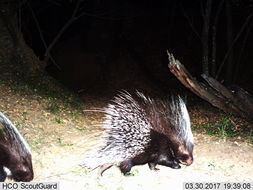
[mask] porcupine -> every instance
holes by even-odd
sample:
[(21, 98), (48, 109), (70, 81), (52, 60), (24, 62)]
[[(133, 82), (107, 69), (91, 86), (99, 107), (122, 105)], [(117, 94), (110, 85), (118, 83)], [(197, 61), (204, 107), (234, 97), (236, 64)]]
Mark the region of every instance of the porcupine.
[(95, 155), (88, 157), (85, 161), (86, 166), (92, 169), (100, 167), (100, 175), (102, 175), (104, 171), (114, 165), (118, 166), (123, 174), (127, 174), (133, 166), (140, 165), (148, 163), (150, 169), (156, 170), (156, 164), (167, 166), (175, 169), (181, 167), (179, 163), (187, 166), (192, 164), (193, 160), (193, 153), (192, 155), (194, 144), (189, 115), (184, 101), (178, 96), (166, 101), (152, 99), (137, 91), (131, 95), (128, 91), (123, 91), (114, 97), (113, 101), (105, 108), (93, 110), (105, 113), (105, 120), (101, 125), (105, 130), (104, 136), (106, 143)]
[(17, 129), (12, 123), (4, 114), (0, 112), (0, 181), (5, 181), (6, 177), (8, 177), (16, 181), (30, 181), (32, 180), (34, 175), (33, 172), (31, 152), (29, 147), (28, 145), (22, 136)]

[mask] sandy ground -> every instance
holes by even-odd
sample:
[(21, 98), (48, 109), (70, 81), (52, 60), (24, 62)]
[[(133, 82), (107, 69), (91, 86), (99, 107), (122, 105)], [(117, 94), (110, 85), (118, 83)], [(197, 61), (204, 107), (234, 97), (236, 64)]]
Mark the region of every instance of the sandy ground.
[(87, 153), (88, 149), (93, 147), (92, 143), (96, 145), (96, 140), (90, 140), (92, 128), (90, 120), (98, 120), (91, 114), (83, 114), (77, 119), (71, 116), (71, 110), (62, 112), (56, 116), (44, 108), (47, 101), (42, 98), (20, 95), (11, 91), (9, 87), (0, 83), (0, 110), (4, 112), (16, 125), (27, 140), (32, 149), (35, 178), (34, 182), (48, 181), (59, 182), (61, 189), (73, 189), (77, 190), (82, 189), (113, 189), (117, 190), (130, 189), (183, 189), (183, 182), (222, 182), (229, 181), (234, 182), (253, 181), (253, 145), (244, 142), (228, 140), (196, 133), (193, 135), (195, 136), (194, 163), (188, 167), (184, 166), (179, 170), (158, 166), (160, 170), (155, 172), (148, 169), (147, 165), (132, 167), (131, 176), (123, 176), (118, 169), (114, 167), (106, 171), (103, 177), (99, 177), (96, 170), (89, 172), (82, 167), (84, 157)]
[(82, 153), (85, 153), (85, 146), (80, 146), (83, 137), (78, 141), (76, 140), (72, 143), (79, 145), (72, 149), (70, 149), (55, 147), (50, 147), (39, 153), (37, 152), (34, 153), (34, 163), (36, 174), (35, 181), (55, 181), (60, 182), (61, 189), (68, 189), (71, 187), (75, 186), (75, 189), (173, 189), (182, 189), (183, 182), (234, 182), (253, 181), (253, 160), (253, 146), (240, 142), (230, 142), (203, 135), (195, 135), (196, 146), (194, 151), (195, 159), (194, 164), (188, 167), (183, 166), (181, 169), (177, 170), (160, 166), (159, 167), (160, 171), (150, 171), (147, 165), (139, 166), (134, 167), (131, 172), (134, 175), (125, 177), (120, 172), (117, 167), (113, 167), (105, 172), (103, 177), (99, 177), (96, 170), (88, 172), (80, 166), (83, 161), (78, 158), (82, 158)]

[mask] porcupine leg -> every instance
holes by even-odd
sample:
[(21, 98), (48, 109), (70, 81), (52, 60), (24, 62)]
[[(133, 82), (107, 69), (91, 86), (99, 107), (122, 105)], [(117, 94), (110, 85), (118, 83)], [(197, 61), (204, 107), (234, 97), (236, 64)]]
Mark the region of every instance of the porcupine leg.
[(1, 166), (0, 169), (0, 182), (4, 182), (7, 176), (6, 175), (5, 171), (3, 170), (3, 166)]
[(157, 171), (160, 169), (155, 167), (159, 164), (160, 165), (161, 165), (173, 168), (174, 169), (180, 169), (181, 167), (180, 165), (172, 160), (166, 160), (168, 161), (163, 161), (158, 163), (150, 162), (149, 161), (148, 165), (151, 171), (152, 170)]
[(100, 165), (99, 171), (99, 175), (102, 176), (104, 172), (105, 171), (113, 166), (113, 164), (112, 163), (109, 163), (105, 164), (101, 166)]
[(160, 169), (156, 168), (157, 163), (153, 162), (149, 162), (148, 165), (150, 169), (151, 170), (158, 171)]
[(126, 160), (128, 161), (124, 161), (120, 163), (119, 167), (121, 171), (124, 175), (126, 175), (130, 172), (132, 167), (133, 167), (133, 164), (131, 160)]
[(164, 155), (160, 155), (157, 161), (157, 165), (158, 164), (165, 166), (170, 167), (174, 169), (179, 169), (182, 167), (177, 163), (176, 163), (174, 159), (170, 157)]
[(160, 164), (166, 166), (173, 168), (174, 169), (179, 169), (182, 167), (180, 165), (173, 160), (169, 160), (163, 163)]
[(157, 171), (160, 169), (156, 168), (156, 166), (157, 164), (173, 168), (174, 169), (179, 169), (182, 167), (177, 163), (176, 163), (174, 159), (164, 155), (160, 155), (158, 159), (156, 160), (154, 161), (156, 162), (149, 162), (148, 164), (150, 169), (153, 170)]

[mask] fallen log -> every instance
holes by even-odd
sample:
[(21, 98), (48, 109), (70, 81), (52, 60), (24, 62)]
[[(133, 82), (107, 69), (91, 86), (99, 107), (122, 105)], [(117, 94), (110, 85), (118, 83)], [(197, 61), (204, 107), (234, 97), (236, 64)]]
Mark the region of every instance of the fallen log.
[(180, 62), (180, 61), (175, 59), (174, 56), (167, 51), (169, 63), (168, 66), (170, 70), (177, 78), (183, 85), (189, 89), (198, 96), (207, 101), (214, 106), (226, 112), (229, 112), (241, 117), (251, 123), (253, 123), (253, 97), (248, 92), (243, 89), (239, 87), (233, 88), (228, 88), (223, 85), (215, 79), (205, 74), (202, 74), (203, 82), (197, 81), (187, 70)]

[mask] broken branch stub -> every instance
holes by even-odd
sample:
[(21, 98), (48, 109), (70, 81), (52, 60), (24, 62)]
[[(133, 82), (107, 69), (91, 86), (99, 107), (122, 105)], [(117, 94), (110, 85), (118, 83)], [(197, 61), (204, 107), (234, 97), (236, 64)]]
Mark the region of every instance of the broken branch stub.
[(212, 104), (214, 106), (226, 112), (230, 112), (243, 118), (249, 122), (253, 124), (253, 100), (252, 96), (246, 91), (238, 87), (238, 88), (231, 90), (226, 87), (219, 82), (215, 79), (205, 74), (201, 75), (206, 82), (206, 83), (198, 81), (194, 78), (180, 62), (180, 61), (175, 59), (174, 56), (167, 51), (169, 63), (168, 66), (170, 70), (177, 78), (183, 85), (189, 89), (198, 96)]

